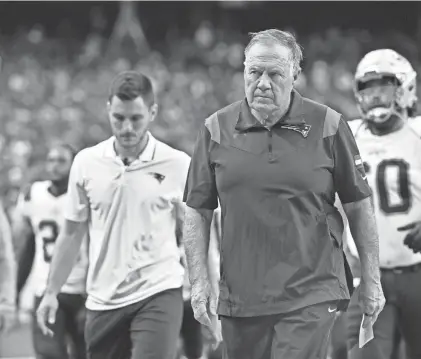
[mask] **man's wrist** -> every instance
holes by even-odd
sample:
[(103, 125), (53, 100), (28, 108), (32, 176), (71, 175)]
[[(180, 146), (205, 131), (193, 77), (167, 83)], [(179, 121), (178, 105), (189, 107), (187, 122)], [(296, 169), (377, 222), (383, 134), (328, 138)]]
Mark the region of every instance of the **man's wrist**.
[(198, 275), (195, 275), (194, 278), (189, 278), (189, 280), (192, 286), (196, 285), (198, 283), (210, 283), (209, 276), (207, 272), (205, 270), (204, 274), (203, 272)]
[(361, 282), (368, 283), (380, 283), (380, 277), (381, 279), (380, 270), (372, 271), (374, 270), (364, 270), (362, 267), (361, 274)]
[(54, 296), (56, 297), (59, 293), (59, 291), (54, 289), (54, 288), (47, 287), (47, 288), (44, 293), (44, 296)]

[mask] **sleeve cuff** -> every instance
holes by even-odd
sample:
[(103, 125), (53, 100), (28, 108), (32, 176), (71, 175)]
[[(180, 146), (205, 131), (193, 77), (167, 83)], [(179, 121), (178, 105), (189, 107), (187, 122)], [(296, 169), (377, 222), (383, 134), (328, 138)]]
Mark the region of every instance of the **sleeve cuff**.
[(216, 203), (212, 203), (209, 201), (206, 202), (206, 201), (195, 200), (191, 198), (188, 199), (184, 201), (188, 207), (196, 209), (203, 209), (214, 210), (218, 207), (218, 203), (216, 200)]
[(369, 191), (365, 192), (361, 192), (356, 195), (352, 197), (346, 198), (341, 198), (339, 195), (342, 204), (352, 203), (360, 201), (373, 195), (370, 189)]

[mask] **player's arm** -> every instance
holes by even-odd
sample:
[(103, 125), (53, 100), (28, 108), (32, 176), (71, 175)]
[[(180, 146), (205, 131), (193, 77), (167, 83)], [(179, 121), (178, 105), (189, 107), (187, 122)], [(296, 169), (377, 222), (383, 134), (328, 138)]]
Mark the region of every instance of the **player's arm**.
[(26, 188), (18, 198), (17, 205), (13, 213), (12, 220), (12, 232), (18, 267), (17, 272), (17, 292), (20, 293), (24, 286), (30, 274), (35, 254), (35, 236), (30, 219), (30, 209), (31, 187)]
[(362, 279), (370, 279), (376, 281), (380, 281), (379, 261), (379, 242), (375, 218), (373, 212), (372, 200), (370, 196), (357, 202), (343, 204), (343, 207), (349, 222), (350, 230), (356, 246), (360, 260), (361, 268), (361, 275)]
[(189, 280), (192, 285), (199, 281), (204, 281), (209, 282), (208, 263), (208, 258), (210, 235), (210, 228), (213, 214), (213, 210), (205, 209), (197, 209), (189, 207), (186, 207), (183, 231), (183, 237), (187, 262), (189, 270)]
[(221, 230), (220, 215), (220, 211), (216, 210), (213, 215), (213, 220), (211, 224), (210, 238), (209, 242), (208, 259), (208, 265), (209, 279), (215, 291), (219, 293), (219, 287), (220, 271), (219, 267), (220, 260), (219, 245), (221, 240), (220, 236)]
[(174, 204), (175, 217), (176, 223), (176, 227), (175, 231), (177, 244), (179, 247), (182, 243), (183, 239), (183, 233), (182, 235), (185, 212), (185, 207), (184, 203), (181, 203), (177, 200)]
[(53, 254), (52, 259), (46, 293), (53, 295), (57, 295), (69, 276), (72, 269), (75, 264), (81, 249), (82, 242), (87, 233), (87, 222), (85, 221), (78, 222), (69, 220), (65, 220), (56, 242)]
[(6, 308), (12, 309), (15, 307), (16, 299), (16, 262), (10, 225), (1, 202), (0, 205), (0, 311)]
[(88, 221), (90, 208), (89, 201), (84, 185), (85, 181), (84, 170), (89, 165), (89, 161), (85, 159), (82, 151), (76, 155), (71, 168), (69, 177), (68, 190), (66, 196), (66, 205), (64, 209), (64, 223), (61, 229), (55, 244), (46, 292), (51, 295), (57, 295), (69, 276), (72, 269), (78, 258), (84, 238), (88, 235)]
[(197, 138), (191, 160), (186, 183), (184, 195), (184, 201), (186, 202), (185, 215), (183, 229), (183, 237), (189, 273), (190, 282), (192, 286), (199, 281), (204, 281), (209, 282), (208, 267), (208, 258), (210, 235), (210, 230), (214, 211), (218, 205), (218, 200), (215, 177), (214, 171), (210, 162), (210, 149), (213, 145), (213, 140), (215, 129), (212, 125), (216, 119), (211, 117), (201, 129)]
[[(204, 278), (203, 279), (207, 278), (216, 292), (218, 290), (219, 272), (219, 256), (218, 245), (220, 240), (218, 228), (219, 222), (213, 214), (211, 210), (210, 210), (200, 214), (205, 218), (200, 220), (205, 222), (203, 228), (204, 232), (209, 231), (208, 238), (206, 237), (202, 242), (205, 246), (202, 248), (194, 248), (193, 251), (197, 251), (193, 255), (196, 259), (203, 252), (206, 256), (207, 275), (204, 273), (196, 279)], [(183, 219), (179, 220), (187, 232), (187, 226), (184, 226), (184, 220), (188, 215), (191, 224), (192, 216), (191, 212), (186, 214), (186, 207), (188, 212), (191, 208), (184, 206), (183, 211)], [(189, 229), (190, 236), (187, 240), (187, 242), (195, 238), (194, 230)], [(184, 249), (186, 247), (186, 240), (181, 233), (180, 239)], [(194, 244), (190, 243), (190, 248), (194, 247)], [(209, 224), (209, 220), (212, 222)], [(208, 248), (206, 251), (206, 245)]]
[(379, 241), (373, 206), (372, 203), (371, 190), (367, 182), (362, 160), (356, 143), (348, 124), (342, 119), (340, 119), (333, 143), (333, 155), (335, 163), (334, 174), (334, 184), (348, 221), (351, 233), (353, 238), (360, 258), (361, 268), (361, 279), (366, 281), (380, 283), (379, 256)]
[[(217, 291), (219, 278), (218, 273), (219, 273), (217, 264), (218, 260), (218, 254), (217, 256), (219, 239), (218, 237), (219, 233), (217, 227), (219, 224), (218, 217), (214, 215), (210, 225), (210, 231), (208, 243), (208, 247), (206, 263), (208, 268), (209, 278), (213, 288)], [(176, 202), (176, 227), (177, 241), (179, 245), (183, 242), (183, 249), (185, 246), (183, 235), (183, 230), (186, 213), (186, 205), (182, 202)], [(182, 188), (184, 189), (187, 181), (189, 166), (190, 168), (191, 160), (190, 156), (185, 156), (185, 160), (183, 163), (182, 173), (186, 173), (182, 180)]]

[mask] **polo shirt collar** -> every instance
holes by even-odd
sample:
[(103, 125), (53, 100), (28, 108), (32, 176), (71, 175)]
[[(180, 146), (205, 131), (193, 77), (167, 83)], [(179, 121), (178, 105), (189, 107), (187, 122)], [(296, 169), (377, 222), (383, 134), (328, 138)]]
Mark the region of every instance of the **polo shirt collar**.
[[(150, 132), (147, 132), (148, 138), (148, 142), (145, 148), (142, 152), (137, 159), (138, 160), (142, 162), (147, 162), (152, 161), (154, 157), (157, 140), (154, 138)], [(104, 157), (113, 158), (119, 158), (119, 157), (116, 152), (114, 147), (115, 139), (116, 141), (115, 136), (113, 136), (107, 140), (105, 144), (104, 153)]]
[[(293, 88), (291, 95), (291, 104), (289, 109), (287, 112), (274, 126), (281, 125), (307, 125), (304, 117), (304, 110), (303, 99), (301, 95)], [(248, 104), (246, 98), (241, 102), (241, 106), (238, 120), (235, 129), (239, 131), (246, 131), (252, 128), (263, 128), (264, 126), (254, 117)]]

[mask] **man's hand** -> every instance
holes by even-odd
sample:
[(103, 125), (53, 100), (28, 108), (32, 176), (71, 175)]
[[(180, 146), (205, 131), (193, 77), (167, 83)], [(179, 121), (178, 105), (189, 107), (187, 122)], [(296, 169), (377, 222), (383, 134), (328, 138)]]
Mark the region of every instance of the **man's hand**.
[(56, 295), (52, 294), (48, 294), (46, 293), (43, 298), (38, 308), (36, 313), (37, 321), (38, 325), (45, 336), (46, 335), (53, 336), (54, 334), (50, 327), (55, 323), (57, 308), (58, 310), (58, 300)]
[(376, 321), (380, 313), (383, 309), (385, 304), (385, 300), (383, 290), (380, 281), (371, 280), (366, 280), (362, 278), (360, 285), (359, 301), (362, 311), (365, 315), (364, 317), (363, 328), (367, 328), (370, 324), (373, 325)]
[(14, 306), (4, 305), (0, 305), (0, 332), (9, 332), (17, 323), (17, 312), (15, 307)]
[(421, 222), (414, 222), (407, 225), (398, 228), (397, 230), (402, 232), (403, 231), (410, 231), (406, 236), (404, 240), (404, 244), (410, 248), (414, 253), (420, 253), (421, 251)]
[(214, 342), (213, 347), (216, 348), (222, 340), (221, 327), (216, 313), (217, 303), (217, 296), (208, 280), (200, 280), (191, 285), (191, 302), (195, 319), (201, 323), (210, 332), (212, 341)]

